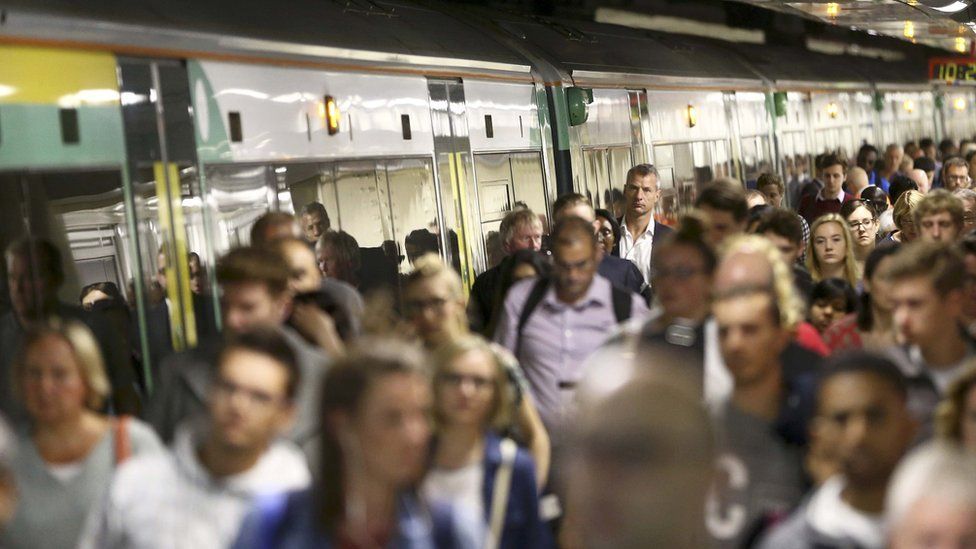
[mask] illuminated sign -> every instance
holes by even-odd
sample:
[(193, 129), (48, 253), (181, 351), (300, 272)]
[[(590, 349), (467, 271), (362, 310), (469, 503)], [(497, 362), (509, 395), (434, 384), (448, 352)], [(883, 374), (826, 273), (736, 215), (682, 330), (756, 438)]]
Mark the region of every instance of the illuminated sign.
[(931, 59), (929, 63), (929, 80), (942, 82), (950, 84), (965, 84), (976, 85), (976, 58), (965, 57), (967, 58), (939, 58)]

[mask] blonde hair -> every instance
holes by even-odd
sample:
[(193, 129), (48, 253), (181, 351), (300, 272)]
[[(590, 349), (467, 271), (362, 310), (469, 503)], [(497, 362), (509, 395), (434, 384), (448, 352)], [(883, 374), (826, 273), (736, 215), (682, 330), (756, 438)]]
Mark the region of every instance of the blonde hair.
[(939, 437), (959, 443), (962, 443), (962, 434), (961, 425), (964, 417), (967, 397), (972, 388), (976, 386), (976, 361), (970, 360), (966, 366), (966, 371), (951, 384), (944, 398), (936, 409), (935, 420), (936, 431)]
[(914, 222), (914, 211), (920, 202), (924, 199), (924, 195), (920, 192), (916, 190), (908, 190), (901, 194), (893, 206), (893, 220), (896, 226), (899, 230), (903, 230), (901, 220), (907, 216), (911, 220)]
[(793, 331), (804, 319), (806, 307), (803, 299), (798, 293), (794, 284), (792, 270), (783, 259), (780, 250), (768, 239), (759, 235), (737, 235), (728, 240), (723, 247), (722, 256), (723, 261), (735, 255), (742, 254), (760, 254), (770, 266), (772, 281), (771, 294), (774, 300), (774, 304), (779, 313), (781, 326)]
[(405, 295), (409, 292), (411, 287), (428, 280), (435, 280), (446, 287), (451, 298), (457, 302), (457, 316), (454, 320), (454, 324), (449, 331), (455, 335), (465, 335), (469, 332), (466, 308), (466, 298), (463, 285), (460, 276), (437, 255), (432, 253), (428, 253), (416, 259), (413, 266), (413, 270), (405, 276), (403, 284), (403, 294)]
[(807, 244), (806, 265), (814, 281), (818, 282), (824, 279), (823, 269), (817, 256), (814, 246), (816, 232), (818, 228), (828, 223), (836, 223), (841, 229), (845, 244), (844, 271), (844, 279), (853, 287), (857, 287), (858, 281), (858, 270), (856, 260), (854, 256), (853, 239), (847, 224), (843, 217), (837, 214), (825, 214), (815, 220), (810, 228), (809, 239)]
[[(451, 366), (458, 358), (471, 352), (480, 352), (490, 360), (493, 370), (492, 382), (493, 392), (492, 405), (485, 423), (498, 433), (503, 433), (511, 426), (515, 404), (507, 370), (508, 358), (503, 350), (476, 335), (463, 335), (446, 341), (435, 349), (431, 356), (434, 367), (434, 379), (436, 384), (448, 372)], [(434, 419), (440, 427), (445, 421), (438, 402), (435, 406)], [(439, 398), (439, 391), (435, 390), (435, 398)]]
[(79, 365), (79, 373), (87, 390), (85, 405), (90, 410), (100, 412), (111, 392), (111, 386), (107, 376), (101, 351), (92, 333), (83, 323), (73, 320), (53, 318), (28, 330), (21, 349), (13, 363), (12, 375), (16, 386), (21, 386), (24, 381), (27, 351), (44, 338), (50, 336), (58, 337), (68, 343)]

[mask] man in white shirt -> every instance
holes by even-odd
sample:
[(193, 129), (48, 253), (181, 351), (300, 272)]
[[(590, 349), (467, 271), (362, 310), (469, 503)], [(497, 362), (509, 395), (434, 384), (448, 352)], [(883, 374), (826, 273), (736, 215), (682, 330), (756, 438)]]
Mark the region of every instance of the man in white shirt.
[(650, 282), (651, 257), (655, 237), (661, 238), (672, 230), (668, 227), (655, 221), (653, 217), (655, 207), (660, 197), (659, 176), (656, 168), (649, 164), (639, 164), (629, 170), (624, 188), (625, 214), (620, 221), (621, 235), (617, 247), (617, 255), (634, 263), (641, 272), (646, 282)]
[(301, 374), (289, 344), (275, 328), (263, 328), (237, 335), (221, 349), (217, 361), (215, 378), (210, 390), (206, 422), (184, 423), (177, 432), (172, 452), (132, 459), (117, 470), (101, 508), (90, 516), (79, 548), (127, 548), (228, 547), (234, 540), (244, 517), (256, 496), (302, 488), (308, 485), (311, 477), (304, 456), (298, 447), (279, 438), (288, 428), (295, 414), (294, 400)]

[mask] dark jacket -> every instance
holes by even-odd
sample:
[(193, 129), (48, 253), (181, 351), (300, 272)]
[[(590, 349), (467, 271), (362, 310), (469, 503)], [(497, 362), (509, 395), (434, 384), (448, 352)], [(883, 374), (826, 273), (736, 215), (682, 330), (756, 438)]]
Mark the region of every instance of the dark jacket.
[(488, 326), (493, 316), (496, 296), (501, 277), (502, 263), (487, 270), (476, 277), (471, 289), (467, 310), (469, 321), (472, 331), (480, 333)]
[[(665, 237), (673, 232), (673, 229), (667, 225), (660, 223), (655, 220), (654, 223), (654, 241), (658, 242)], [(620, 257), (620, 242), (618, 238), (611, 253), (615, 256)], [(617, 219), (617, 221), (621, 226), (621, 230), (623, 230), (623, 217)]]
[[(536, 484), (535, 466), (528, 452), (524, 448), (519, 448), (514, 461), (511, 482), (502, 535), (499, 547), (505, 549), (538, 548), (543, 549), (555, 546), (547, 525), (539, 517), (539, 499)], [(491, 508), (496, 475), (501, 464), (500, 438), (491, 432), (486, 438), (485, 444), (483, 498), (487, 524), (490, 520)]]
[(598, 273), (615, 285), (636, 294), (641, 295), (645, 285), (643, 276), (636, 266), (629, 261), (612, 255), (605, 255), (598, 267)]

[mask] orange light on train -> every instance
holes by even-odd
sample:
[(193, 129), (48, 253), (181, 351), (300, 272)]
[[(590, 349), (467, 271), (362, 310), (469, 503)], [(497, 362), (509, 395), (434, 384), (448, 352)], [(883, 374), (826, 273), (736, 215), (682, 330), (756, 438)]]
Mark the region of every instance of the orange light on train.
[(831, 119), (836, 119), (840, 112), (838, 104), (834, 102), (829, 102), (826, 107), (826, 111)]
[(829, 2), (826, 7), (826, 15), (831, 18), (835, 18), (839, 15), (840, 7), (838, 3), (834, 2)]
[(318, 113), (320, 118), (322, 118), (328, 131), (329, 135), (336, 135), (339, 131), (340, 112), (337, 104), (333, 96), (325, 96), (324, 101), (318, 104)]
[(686, 110), (687, 120), (689, 128), (693, 128), (697, 125), (698, 121), (697, 109), (692, 104), (688, 104)]

